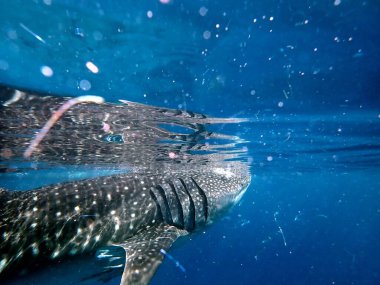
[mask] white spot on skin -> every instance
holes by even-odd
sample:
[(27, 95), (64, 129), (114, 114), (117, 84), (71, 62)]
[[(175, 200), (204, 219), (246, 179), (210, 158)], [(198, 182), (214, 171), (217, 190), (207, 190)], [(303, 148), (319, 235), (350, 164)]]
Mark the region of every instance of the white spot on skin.
[(214, 173), (225, 176), (226, 178), (230, 178), (235, 176), (235, 174), (229, 170), (228, 169), (220, 168), (214, 168), (213, 171)]
[(0, 272), (2, 272), (2, 271), (5, 267), (7, 264), (7, 258), (6, 260), (5, 258), (1, 260), (0, 263)]
[(19, 258), (23, 255), (23, 251), (21, 250), (17, 253), (16, 258)]
[(118, 231), (120, 229), (120, 225), (118, 224), (116, 224), (115, 227), (115, 231)]
[(38, 245), (37, 243), (33, 243), (32, 248), (32, 252), (34, 256), (37, 256), (39, 254), (39, 250)]
[(58, 257), (59, 253), (59, 251), (57, 250), (54, 252), (53, 253), (51, 257), (54, 258)]
[(114, 211), (113, 209), (110, 213), (113, 215), (116, 213), (115, 209)]
[(37, 226), (37, 223), (33, 223), (32, 225), (31, 223), (31, 227), (34, 228)]
[(112, 199), (112, 198), (111, 194), (107, 194), (107, 198), (110, 202)]

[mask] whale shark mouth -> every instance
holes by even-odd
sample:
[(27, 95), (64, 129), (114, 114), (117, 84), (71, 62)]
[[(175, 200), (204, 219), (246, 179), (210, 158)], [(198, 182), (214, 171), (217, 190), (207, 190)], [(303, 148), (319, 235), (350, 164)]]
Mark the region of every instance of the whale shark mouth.
[(249, 187), (249, 183), (247, 186), (243, 188), (241, 192), (235, 197), (233, 201), (234, 201), (234, 205), (235, 204), (239, 203), (242, 198)]

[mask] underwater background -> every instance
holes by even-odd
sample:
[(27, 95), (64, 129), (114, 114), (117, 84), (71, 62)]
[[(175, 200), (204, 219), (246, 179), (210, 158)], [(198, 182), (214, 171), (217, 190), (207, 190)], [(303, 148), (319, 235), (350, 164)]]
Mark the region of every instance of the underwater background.
[[(155, 0), (145, 1), (0, 0), (0, 83), (61, 96), (88, 94), (100, 95), (112, 103), (122, 99), (153, 105), (195, 111), (218, 117), (248, 117), (250, 122), (220, 127), (226, 132), (246, 139), (253, 178), (249, 189), (239, 204), (212, 226), (174, 247), (170, 254), (186, 268), (185, 274), (167, 257), (150, 284), (380, 284), (380, 93), (380, 1), (343, 0), (305, 1), (240, 0), (204, 1)], [(1, 173), (0, 186), (12, 189), (22, 189), (52, 182), (59, 177), (71, 177), (76, 174), (59, 172), (48, 176), (34, 176), (29, 173)], [(66, 277), (77, 274), (75, 268), (62, 266), (19, 281), (19, 284), (65, 284)], [(105, 284), (119, 284), (119, 279), (115, 278)]]

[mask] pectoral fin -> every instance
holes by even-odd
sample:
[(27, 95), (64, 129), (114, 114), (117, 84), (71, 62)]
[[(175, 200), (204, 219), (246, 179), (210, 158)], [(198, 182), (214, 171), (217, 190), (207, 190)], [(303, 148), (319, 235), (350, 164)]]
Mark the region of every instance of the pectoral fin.
[(120, 285), (143, 285), (148, 284), (164, 257), (160, 250), (168, 250), (174, 242), (179, 236), (186, 235), (187, 231), (179, 229), (173, 226), (165, 225), (159, 225), (161, 226), (154, 227), (144, 230), (126, 241), (126, 243), (116, 245), (125, 248), (126, 254), (126, 261)]

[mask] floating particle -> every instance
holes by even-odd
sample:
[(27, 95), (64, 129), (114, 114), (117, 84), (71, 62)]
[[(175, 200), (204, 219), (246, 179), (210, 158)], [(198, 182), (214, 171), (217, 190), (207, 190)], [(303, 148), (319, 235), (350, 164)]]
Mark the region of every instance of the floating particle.
[(207, 40), (210, 39), (211, 35), (211, 32), (207, 30), (203, 32), (203, 38)]
[(202, 6), (199, 10), (199, 14), (202, 16), (206, 16), (206, 15), (208, 11), (208, 9), (207, 8)]
[(274, 17), (272, 16), (268, 19), (271, 21), (275, 20), (274, 19)]
[(152, 18), (153, 16), (153, 12), (149, 10), (148, 12), (147, 10), (147, 16), (148, 18)]
[(253, 23), (256, 23), (257, 21), (256, 17), (254, 20), (253, 18)]
[(158, 0), (161, 1), (159, 2), (163, 4), (167, 4), (171, 3), (171, 0)]
[(272, 156), (268, 156), (267, 159), (268, 163), (269, 162), (273, 161), (273, 157)]
[(109, 124), (105, 122), (103, 122), (102, 130), (105, 132), (108, 132), (106, 133), (110, 132), (111, 128)]
[(337, 6), (341, 4), (341, 0), (335, 0), (334, 3), (335, 6)]
[(75, 35), (82, 38), (85, 36), (83, 29), (79, 27), (75, 27), (74, 30), (74, 35)]
[(182, 266), (180, 262), (171, 255), (164, 250), (165, 249), (160, 249), (160, 253), (166, 257), (175, 264), (177, 268), (178, 268), (184, 273), (186, 273), (186, 269)]
[(250, 94), (252, 95), (252, 96), (256, 94), (256, 91), (255, 90), (251, 90)]
[(40, 69), (41, 73), (46, 77), (51, 77), (53, 76), (53, 72), (52, 68), (51, 68), (48, 66), (42, 66)]
[(52, 0), (43, 0), (44, 4), (47, 5), (51, 5), (52, 4)]
[(85, 90), (83, 91), (87, 91), (91, 89), (91, 84), (88, 80), (84, 79), (80, 81), (79, 85), (80, 89)]
[(220, 28), (220, 24), (216, 24), (216, 28), (219, 29)]
[(92, 72), (96, 74), (100, 71), (99, 70), (98, 68), (93, 62), (89, 61), (87, 62), (86, 63), (86, 67)]
[(281, 100), (279, 103), (278, 101), (278, 107), (281, 108), (285, 105), (284, 104)]

